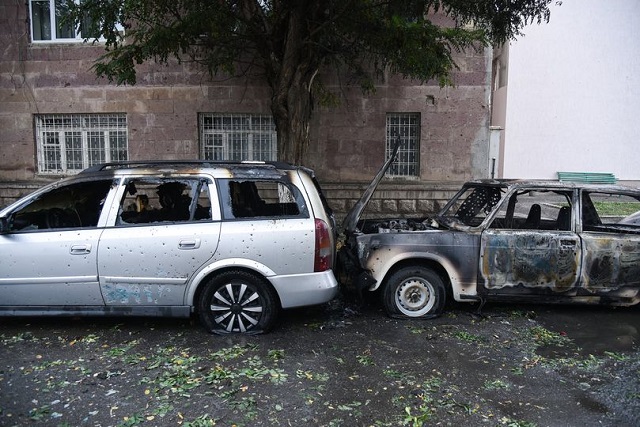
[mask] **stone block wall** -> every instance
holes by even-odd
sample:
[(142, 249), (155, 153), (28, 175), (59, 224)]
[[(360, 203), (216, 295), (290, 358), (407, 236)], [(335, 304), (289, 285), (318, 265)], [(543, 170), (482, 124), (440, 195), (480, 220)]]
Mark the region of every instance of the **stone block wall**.
[[(260, 80), (213, 78), (187, 64), (172, 63), (166, 66), (146, 63), (137, 67), (138, 81), (135, 86), (116, 86), (96, 77), (91, 67), (105, 49), (99, 44), (34, 44), (29, 41), (28, 12), (24, 2), (2, 2), (0, 6), (0, 41), (4, 49), (0, 61), (0, 182), (15, 182), (0, 197), (3, 202), (9, 199), (24, 186), (38, 181), (58, 178), (38, 174), (34, 116), (40, 114), (123, 113), (127, 116), (128, 154), (131, 160), (160, 159), (191, 159), (200, 157), (199, 113), (239, 113), (270, 114), (270, 89)], [(328, 90), (340, 95), (342, 104), (332, 108), (316, 105), (311, 122), (308, 155), (303, 164), (315, 170), (320, 182), (351, 186), (366, 185), (385, 159), (386, 113), (420, 113), (420, 131), (419, 174), (412, 180), (392, 184), (398, 188), (428, 186), (433, 182), (457, 182), (488, 176), (489, 112), (491, 50), (472, 51), (456, 53), (457, 70), (453, 74), (454, 87), (440, 88), (437, 82), (422, 83), (387, 74), (377, 83), (375, 93), (363, 94), (358, 87), (343, 86), (340, 78), (329, 73), (319, 75)], [(419, 209), (420, 200), (429, 200), (431, 196), (415, 193), (400, 202), (374, 200), (374, 206), (389, 212)], [(337, 190), (335, 201), (340, 207), (345, 198)]]

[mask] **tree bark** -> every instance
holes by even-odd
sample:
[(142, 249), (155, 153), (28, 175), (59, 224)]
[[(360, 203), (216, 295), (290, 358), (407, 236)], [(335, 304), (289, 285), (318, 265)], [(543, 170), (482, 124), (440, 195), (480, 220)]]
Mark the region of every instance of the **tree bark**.
[(278, 135), (278, 159), (284, 161), (296, 164), (303, 164), (309, 142), (309, 126), (311, 115), (311, 97), (308, 87), (310, 79), (305, 77), (300, 71), (296, 71), (290, 86), (277, 88), (272, 100), (272, 111)]
[(278, 135), (278, 160), (289, 162), (295, 164), (303, 164), (309, 142), (309, 126), (312, 110), (312, 100), (310, 87), (317, 61), (308, 44), (309, 36), (309, 29), (306, 23), (310, 11), (304, 7), (305, 2), (301, 2), (299, 6), (291, 10), (281, 26), (286, 29), (282, 39), (282, 48), (271, 62), (267, 75), (272, 91), (271, 108)]

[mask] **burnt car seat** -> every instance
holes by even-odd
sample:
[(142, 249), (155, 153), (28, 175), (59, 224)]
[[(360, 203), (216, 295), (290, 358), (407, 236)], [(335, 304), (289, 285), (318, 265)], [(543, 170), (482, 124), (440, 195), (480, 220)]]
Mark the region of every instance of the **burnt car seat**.
[(538, 204), (533, 204), (530, 209), (527, 217), (521, 228), (526, 229), (536, 229), (540, 228), (541, 218), (541, 206)]
[(570, 207), (566, 206), (562, 206), (559, 211), (556, 222), (556, 230), (567, 231), (571, 229), (570, 225), (571, 219), (571, 212)]

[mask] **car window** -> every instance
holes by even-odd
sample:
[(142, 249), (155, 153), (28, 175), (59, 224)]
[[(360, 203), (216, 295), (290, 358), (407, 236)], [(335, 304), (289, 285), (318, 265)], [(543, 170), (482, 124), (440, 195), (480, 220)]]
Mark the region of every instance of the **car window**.
[(500, 200), (502, 196), (502, 190), (497, 187), (478, 186), (480, 187), (468, 187), (456, 195), (443, 211), (440, 216), (447, 218), (451, 218), (461, 222), (468, 226), (479, 226), (484, 220), (493, 210), (495, 206)]
[(219, 181), (219, 195), (222, 205), (224, 219), (267, 217), (305, 217), (309, 216), (303, 197), (297, 187), (287, 183), (273, 180), (240, 180), (226, 179)]
[(593, 231), (617, 233), (631, 232), (635, 233), (640, 232), (640, 201), (638, 196), (627, 195), (615, 192), (598, 192), (584, 191), (582, 194), (582, 212), (581, 212), (583, 227), (584, 231)]
[(23, 231), (49, 229), (57, 229), (83, 227), (96, 227), (102, 210), (105, 199), (114, 182), (110, 180), (89, 181), (69, 184), (54, 188), (40, 195), (27, 204), (13, 212), (9, 219), (9, 231)]
[(118, 224), (122, 225), (131, 224), (140, 224), (162, 222), (178, 222), (211, 220), (212, 216), (209, 189), (210, 182), (205, 179), (145, 178), (132, 178), (125, 182), (125, 192), (120, 203)]
[(571, 192), (565, 191), (545, 191), (536, 189), (534, 190), (520, 190), (513, 193), (501, 206), (489, 227), (493, 229), (532, 230), (552, 230), (567, 231), (571, 230), (571, 217), (572, 213)]

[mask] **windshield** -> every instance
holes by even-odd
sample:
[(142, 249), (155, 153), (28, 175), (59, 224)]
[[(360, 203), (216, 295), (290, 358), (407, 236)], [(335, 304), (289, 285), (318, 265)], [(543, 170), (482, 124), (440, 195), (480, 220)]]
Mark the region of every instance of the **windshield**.
[(466, 226), (474, 227), (479, 226), (492, 211), (502, 197), (505, 191), (503, 188), (486, 186), (466, 186), (451, 199), (440, 213), (436, 219), (444, 225), (450, 226), (461, 223)]

